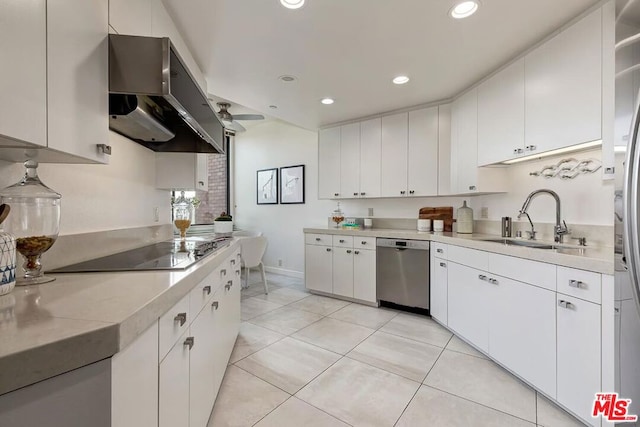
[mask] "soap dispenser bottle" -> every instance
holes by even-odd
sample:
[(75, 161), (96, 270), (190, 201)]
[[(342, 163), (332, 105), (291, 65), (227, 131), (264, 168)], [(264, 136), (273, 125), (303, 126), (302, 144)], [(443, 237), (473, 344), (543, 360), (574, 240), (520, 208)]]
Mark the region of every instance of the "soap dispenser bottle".
[(473, 233), (473, 210), (469, 207), (467, 205), (466, 201), (464, 201), (463, 206), (457, 209), (457, 233), (464, 234), (469, 234)]

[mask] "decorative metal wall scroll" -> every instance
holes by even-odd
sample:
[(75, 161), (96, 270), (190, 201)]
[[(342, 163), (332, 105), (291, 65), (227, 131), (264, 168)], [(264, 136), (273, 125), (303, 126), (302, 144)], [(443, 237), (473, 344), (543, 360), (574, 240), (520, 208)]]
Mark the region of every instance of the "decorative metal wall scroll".
[(601, 162), (596, 159), (592, 159), (578, 160), (574, 158), (567, 158), (560, 161), (555, 165), (544, 166), (540, 171), (529, 172), (529, 176), (541, 176), (545, 178), (552, 178), (557, 177), (561, 179), (573, 179), (581, 174), (594, 173), (599, 170), (602, 166)]

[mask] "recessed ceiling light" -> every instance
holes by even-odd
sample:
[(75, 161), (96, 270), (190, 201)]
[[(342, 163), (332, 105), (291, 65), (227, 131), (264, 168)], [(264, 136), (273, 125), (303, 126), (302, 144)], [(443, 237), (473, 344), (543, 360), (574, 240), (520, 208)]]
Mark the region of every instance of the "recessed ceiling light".
[(405, 84), (410, 81), (409, 77), (402, 75), (400, 76), (398, 76), (393, 79), (393, 83), (399, 85)]
[(273, 109), (277, 109), (278, 107), (275, 105), (269, 105), (269, 108)]
[(326, 105), (330, 105), (334, 103), (334, 99), (330, 98), (323, 98), (321, 101), (322, 104)]
[(298, 79), (294, 76), (290, 75), (282, 75), (278, 77), (278, 79), (284, 82), (288, 83), (296, 81)]
[(285, 7), (289, 9), (297, 9), (303, 6), (305, 1), (306, 0), (280, 0), (280, 3)]
[(470, 0), (464, 1), (458, 3), (452, 7), (449, 13), (452, 18), (459, 19), (465, 18), (470, 16), (474, 14), (477, 10), (479, 6), (479, 2), (474, 0)]

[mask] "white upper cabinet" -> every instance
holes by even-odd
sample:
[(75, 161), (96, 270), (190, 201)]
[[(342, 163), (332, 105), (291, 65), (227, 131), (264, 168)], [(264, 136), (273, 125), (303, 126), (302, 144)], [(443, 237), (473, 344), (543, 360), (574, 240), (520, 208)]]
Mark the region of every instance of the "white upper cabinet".
[(381, 197), (399, 197), (407, 194), (407, 175), (408, 135), (408, 113), (401, 113), (393, 115), (382, 117), (382, 140), (381, 181)]
[(63, 152), (99, 163), (108, 163), (108, 156), (98, 150), (98, 144), (108, 144), (108, 0), (59, 0), (47, 2), (47, 49), (48, 147)]
[(340, 193), (342, 197), (358, 197), (360, 192), (360, 147), (361, 143), (360, 126), (360, 122), (341, 126), (340, 159)]
[(381, 189), (381, 118), (368, 120), (360, 123), (360, 197), (380, 197)]
[(533, 152), (541, 152), (595, 140), (602, 139), (602, 10), (598, 9), (560, 33), (530, 53), (525, 58), (525, 119), (526, 123), (525, 136), (525, 146), (534, 147)]
[(35, 1), (10, 0), (0, 2), (0, 49), (3, 65), (0, 69), (0, 92), (2, 99), (0, 106), (0, 146), (23, 146), (22, 141), (46, 147), (46, 0)]
[(438, 195), (447, 195), (452, 193), (451, 184), (451, 104), (443, 104), (438, 107)]
[(516, 157), (525, 153), (524, 135), (525, 129), (525, 99), (524, 58), (521, 58), (480, 85), (478, 91), (478, 165), (481, 166), (499, 162)]
[(203, 191), (208, 191), (208, 155), (203, 153), (156, 153), (156, 187), (160, 189), (198, 190)]
[(438, 195), (438, 106), (409, 112), (408, 121), (408, 152), (407, 163), (408, 167), (407, 176), (407, 195), (412, 196), (431, 196)]
[(151, 10), (152, 5), (151, 0), (109, 0), (109, 25), (120, 34), (143, 36), (151, 36)]
[(341, 127), (325, 129), (319, 131), (319, 143), (318, 147), (319, 157), (319, 182), (318, 197), (321, 199), (329, 199), (341, 197), (340, 188), (340, 179), (341, 167), (340, 163), (341, 141)]

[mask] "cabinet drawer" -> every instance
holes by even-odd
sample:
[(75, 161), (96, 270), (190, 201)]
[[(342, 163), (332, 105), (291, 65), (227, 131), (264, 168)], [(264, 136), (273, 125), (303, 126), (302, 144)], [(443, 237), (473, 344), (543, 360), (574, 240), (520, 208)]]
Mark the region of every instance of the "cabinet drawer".
[(461, 247), (452, 245), (448, 245), (447, 250), (448, 260), (480, 270), (484, 271), (488, 271), (488, 257), (489, 253), (482, 251)]
[(311, 234), (307, 233), (305, 236), (305, 242), (306, 244), (326, 246), (332, 246), (332, 235), (316, 234)]
[(159, 319), (159, 360), (162, 360), (181, 335), (188, 329), (191, 318), (189, 307), (190, 303), (190, 295), (188, 294)]
[(601, 303), (601, 274), (592, 272), (564, 267), (557, 267), (557, 291), (572, 296), (599, 304)]
[(220, 285), (220, 273), (221, 267), (218, 267), (195, 287), (189, 294), (189, 310), (193, 317), (195, 317), (212, 297), (214, 293)]
[(353, 248), (354, 243), (354, 239), (353, 236), (344, 236), (334, 235), (333, 238), (333, 246), (336, 247), (340, 247)]
[(489, 253), (489, 267), (488, 271), (495, 274), (522, 282), (539, 286), (552, 291), (556, 291), (556, 265), (545, 263), (515, 257)]
[(445, 259), (447, 259), (447, 245), (442, 243), (432, 241), (431, 244), (431, 249), (432, 255), (438, 258)]
[(353, 246), (354, 248), (363, 249), (375, 249), (376, 247), (376, 238), (374, 237), (359, 237), (355, 236), (354, 238), (353, 236)]

